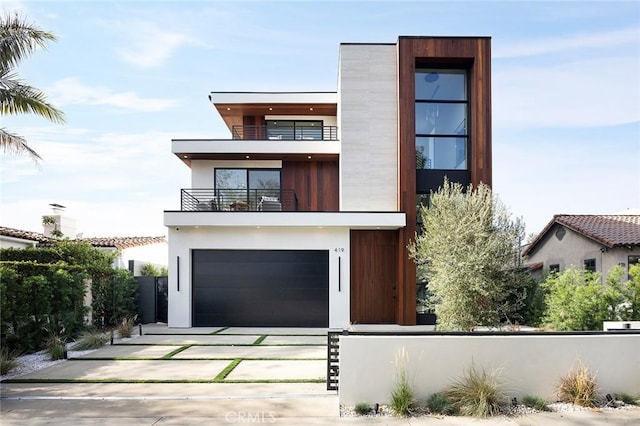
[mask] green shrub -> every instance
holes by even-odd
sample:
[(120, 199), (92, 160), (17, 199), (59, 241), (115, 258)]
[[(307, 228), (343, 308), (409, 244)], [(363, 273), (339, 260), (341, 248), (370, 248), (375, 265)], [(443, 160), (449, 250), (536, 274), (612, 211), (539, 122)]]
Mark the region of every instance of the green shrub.
[(409, 416), (415, 402), (415, 395), (407, 377), (406, 368), (408, 358), (408, 354), (403, 347), (396, 355), (395, 360), (395, 364), (397, 371), (397, 378), (391, 397), (391, 409), (398, 415), (405, 417)]
[(86, 279), (98, 280), (114, 275), (111, 265), (113, 256), (105, 253), (85, 242), (62, 240), (53, 243), (49, 246), (23, 249), (0, 249), (0, 340), (0, 345), (19, 352), (36, 351), (45, 347), (47, 335), (46, 327), (50, 324), (60, 324), (66, 331), (64, 337), (76, 337), (84, 328), (84, 318), (86, 311), (84, 304)]
[(432, 394), (426, 401), (426, 406), (430, 413), (434, 414), (445, 415), (455, 415), (457, 412), (455, 407), (449, 399), (441, 392)]
[(366, 415), (372, 412), (372, 407), (369, 403), (365, 402), (361, 402), (357, 404), (356, 404), (354, 408), (354, 411), (359, 415)]
[(88, 331), (81, 335), (80, 339), (75, 343), (73, 350), (79, 351), (97, 349), (105, 345), (110, 339), (110, 337), (107, 333), (91, 331)]
[(501, 388), (501, 384), (499, 380), (499, 370), (494, 370), (488, 371), (484, 369), (478, 370), (473, 363), (469, 370), (465, 372), (462, 378), (455, 381), (445, 392), (445, 396), (449, 398), (458, 411), (463, 415), (467, 415), (477, 417), (483, 417), (492, 416), (500, 413), (501, 408), (505, 402), (505, 397)]
[(15, 352), (10, 352), (8, 348), (4, 347), (0, 351), (0, 375), (5, 375), (18, 365), (18, 361), (17, 361)]
[(640, 398), (637, 398), (625, 392), (619, 392), (614, 394), (614, 398), (615, 400), (624, 402), (627, 405), (638, 405)]
[(56, 360), (63, 359), (66, 351), (66, 346), (64, 340), (58, 335), (51, 335), (47, 340), (46, 344), (46, 348), (49, 354), (50, 360)]
[(586, 407), (594, 406), (597, 398), (597, 386), (595, 376), (588, 368), (580, 362), (577, 367), (573, 368), (566, 376), (561, 377), (556, 387), (556, 392), (559, 399), (563, 402), (573, 403), (573, 404)]
[(415, 397), (412, 389), (404, 372), (399, 375), (399, 378), (392, 392), (391, 399), (391, 407), (394, 412), (399, 415), (405, 417), (409, 416), (411, 414), (411, 410), (415, 402)]
[(105, 321), (105, 325), (110, 326), (117, 327), (122, 318), (133, 317), (137, 311), (136, 298), (137, 284), (132, 274), (127, 270), (120, 269), (111, 272), (110, 274), (95, 278), (92, 282), (92, 309), (94, 313), (94, 326), (101, 327), (101, 316), (104, 316)]
[(526, 406), (534, 409), (540, 411), (549, 411), (548, 403), (545, 399), (538, 395), (525, 395), (522, 400), (522, 404)]

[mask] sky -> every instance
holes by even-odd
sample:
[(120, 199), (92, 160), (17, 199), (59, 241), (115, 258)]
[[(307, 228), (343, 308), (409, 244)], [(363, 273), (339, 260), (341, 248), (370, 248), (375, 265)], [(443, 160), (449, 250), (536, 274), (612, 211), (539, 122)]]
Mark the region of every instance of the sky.
[(523, 219), (529, 233), (539, 233), (555, 214), (601, 214), (640, 213), (640, 2), (592, 1), (473, 1), (231, 1), (1, 1), (3, 12), (19, 12), (27, 21), (55, 34), (58, 40), (24, 60), (16, 70), (22, 80), (46, 92), (49, 101), (66, 113), (66, 125), (53, 124), (38, 116), (2, 116), (0, 126), (25, 137), (44, 160), (38, 165), (28, 158), (0, 153), (0, 226), (42, 232), (41, 215), (51, 214), (50, 202), (67, 206), (65, 215), (76, 219), (77, 232), (85, 236), (166, 236), (162, 211), (180, 209), (180, 189), (190, 187), (190, 169), (171, 153), (171, 138), (230, 138), (230, 134), (206, 96), (212, 91), (336, 91), (339, 43), (396, 43), (398, 36), (491, 36), (492, 42), (493, 191), (514, 215)]

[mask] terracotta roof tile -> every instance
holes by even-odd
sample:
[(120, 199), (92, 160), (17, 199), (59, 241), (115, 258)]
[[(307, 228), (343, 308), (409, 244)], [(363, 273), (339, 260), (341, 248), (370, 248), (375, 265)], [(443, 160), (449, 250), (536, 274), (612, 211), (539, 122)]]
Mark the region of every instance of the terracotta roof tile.
[(114, 247), (118, 249), (123, 249), (167, 242), (165, 237), (146, 237), (102, 237), (80, 238), (77, 240), (88, 242), (96, 247)]
[[(155, 237), (145, 236), (139, 237), (101, 237), (77, 238), (76, 241), (84, 241), (89, 243), (95, 247), (113, 247), (119, 249), (123, 249), (167, 242), (165, 236), (157, 236)], [(55, 240), (46, 236), (42, 233), (21, 230), (13, 228), (5, 227), (0, 226), (0, 235), (34, 241), (41, 243), (47, 243)]]
[(0, 226), (0, 235), (10, 237), (39, 242), (47, 242), (51, 240), (51, 238), (46, 236), (42, 233), (28, 231), (12, 228)]
[(562, 225), (572, 230), (600, 243), (606, 247), (610, 248), (622, 246), (640, 246), (640, 215), (572, 215), (560, 214), (554, 216), (532, 243), (523, 251), (523, 256), (528, 255), (543, 238), (548, 231), (556, 224)]

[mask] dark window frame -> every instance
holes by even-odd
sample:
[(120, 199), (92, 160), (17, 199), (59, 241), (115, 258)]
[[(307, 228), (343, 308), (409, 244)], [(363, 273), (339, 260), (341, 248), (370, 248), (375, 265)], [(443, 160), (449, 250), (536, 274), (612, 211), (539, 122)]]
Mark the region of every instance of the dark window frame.
[[(466, 106), (465, 111), (465, 121), (466, 125), (464, 134), (428, 134), (418, 133), (414, 128), (416, 147), (418, 138), (436, 138), (465, 139), (465, 169), (450, 169), (453, 170), (463, 170), (470, 171), (471, 147), (471, 138), (470, 134), (471, 124), (471, 116), (470, 112), (471, 100), (471, 88), (469, 83), (470, 71), (467, 67), (457, 67), (445, 66), (441, 67), (435, 66), (422, 66), (417, 64), (413, 75), (422, 74), (426, 74), (435, 72), (442, 73), (459, 71), (464, 75), (465, 81), (465, 100), (429, 99), (422, 99), (418, 98), (414, 88), (414, 117), (416, 113), (415, 104), (462, 104)], [(417, 170), (450, 170), (448, 169), (426, 168), (424, 167), (419, 169), (416, 167)]]
[[(319, 124), (318, 128), (320, 133), (320, 138), (308, 139), (311, 140), (324, 140), (324, 120), (308, 120), (286, 119), (269, 119), (265, 120), (266, 124), (266, 131), (268, 138), (271, 134), (270, 131), (274, 131), (274, 129), (291, 129), (293, 133), (291, 138), (283, 138), (283, 140), (304, 140), (302, 135), (300, 139), (297, 138), (297, 132), (302, 129), (309, 128), (315, 128), (315, 126), (311, 126), (303, 125), (305, 123), (309, 123)], [(291, 123), (291, 126), (284, 126), (270, 125), (270, 123)], [(301, 125), (297, 125), (297, 123), (301, 123)], [(302, 130), (303, 135), (305, 130)]]
[[(231, 190), (239, 191), (244, 189), (246, 193), (244, 200), (249, 206), (256, 207), (252, 204), (258, 204), (257, 196), (252, 198), (251, 195), (251, 191), (258, 191), (262, 189), (267, 190), (262, 188), (251, 188), (250, 172), (255, 171), (267, 171), (278, 172), (278, 188), (271, 190), (278, 193), (278, 197), (282, 200), (282, 168), (270, 168), (258, 167), (254, 168), (240, 167), (215, 167), (213, 175), (214, 179), (214, 183), (213, 185), (216, 196), (220, 196), (220, 191)], [(246, 173), (246, 188), (218, 188), (217, 175), (217, 171), (221, 171), (223, 170), (244, 170)], [(223, 202), (218, 201), (222, 206)]]
[(583, 269), (588, 271), (595, 272), (597, 271), (597, 265), (596, 258), (587, 258), (589, 259), (584, 259), (583, 264)]

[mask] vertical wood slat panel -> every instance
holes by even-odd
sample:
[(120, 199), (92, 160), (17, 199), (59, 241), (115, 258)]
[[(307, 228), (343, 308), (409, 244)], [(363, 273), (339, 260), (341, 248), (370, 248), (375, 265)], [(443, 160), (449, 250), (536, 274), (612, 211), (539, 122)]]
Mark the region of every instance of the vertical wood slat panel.
[(398, 297), (398, 323), (407, 325), (415, 323), (416, 283), (414, 262), (408, 258), (407, 245), (416, 233), (416, 222), (415, 199), (416, 194), (415, 143), (415, 73), (416, 61), (422, 66), (465, 68), (469, 71), (470, 94), (469, 107), (469, 138), (471, 145), (469, 149), (470, 158), (469, 163), (472, 184), (476, 186), (481, 182), (492, 185), (491, 141), (491, 62), (490, 37), (437, 37), (433, 38), (399, 37), (398, 45), (399, 171), (399, 210), (406, 212), (407, 226), (399, 232), (398, 253), (399, 260), (398, 277), (399, 288)]
[(338, 166), (337, 161), (324, 161), (320, 162), (310, 161), (283, 161), (282, 178), (282, 187), (286, 189), (293, 189), (298, 197), (299, 207), (299, 211), (338, 211), (339, 207)]
[(350, 235), (351, 266), (350, 275), (350, 302), (351, 322), (356, 323), (396, 323), (395, 287), (397, 287), (397, 263), (395, 257), (397, 250), (397, 231), (381, 231), (351, 230)]

